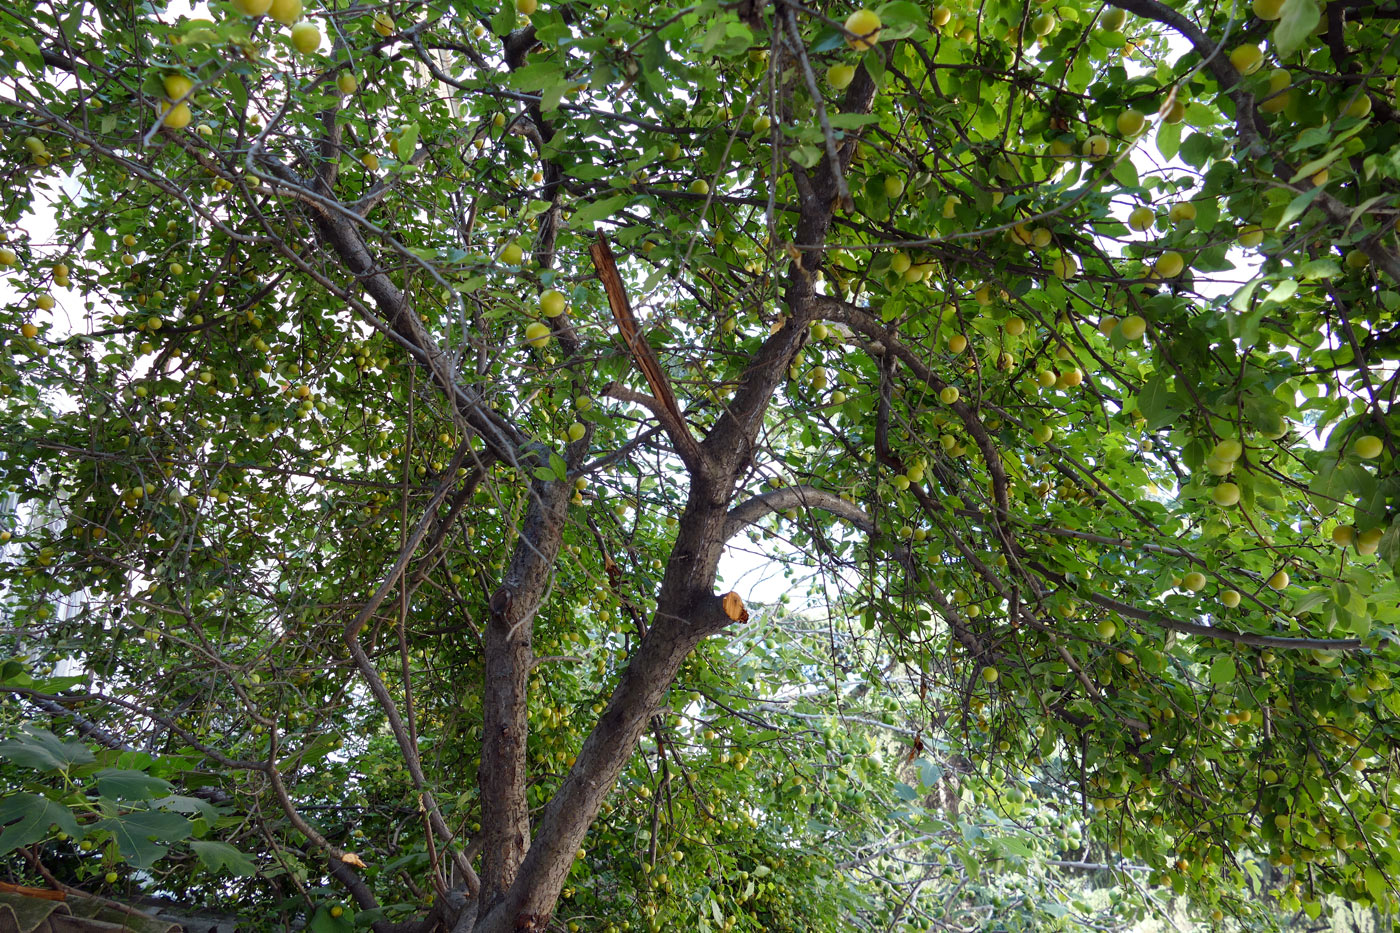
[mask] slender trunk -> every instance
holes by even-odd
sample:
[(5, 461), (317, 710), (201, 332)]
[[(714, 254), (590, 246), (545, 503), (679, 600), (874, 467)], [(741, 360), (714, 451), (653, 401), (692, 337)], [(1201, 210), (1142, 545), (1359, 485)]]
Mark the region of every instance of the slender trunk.
[(519, 533), (505, 577), (491, 597), (489, 617), (483, 639), (485, 658), (482, 753), (478, 779), (482, 804), (483, 848), (479, 910), (489, 910), (512, 884), (531, 841), (527, 800), (528, 681), (533, 661), (532, 636), (536, 615), (548, 589), (553, 564), (558, 552), (571, 485), (558, 481), (532, 484), (532, 500)]

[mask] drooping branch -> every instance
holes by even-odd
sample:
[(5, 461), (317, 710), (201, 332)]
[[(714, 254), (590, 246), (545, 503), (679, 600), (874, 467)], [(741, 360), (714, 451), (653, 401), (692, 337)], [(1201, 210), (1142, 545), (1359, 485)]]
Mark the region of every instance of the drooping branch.
[[(1145, 622), (1169, 631), (1255, 647), (1273, 647), (1296, 650), (1333, 650), (1350, 651), (1359, 649), (1362, 644), (1361, 639), (1323, 639), (1268, 635), (1235, 631), (1189, 622), (1139, 608), (1091, 591), (1086, 592), (1081, 588), (1075, 591), (1088, 601), (1126, 617)], [(1027, 565), (1048, 579), (1065, 586), (1070, 585), (1064, 576), (1034, 561), (1029, 561)]]

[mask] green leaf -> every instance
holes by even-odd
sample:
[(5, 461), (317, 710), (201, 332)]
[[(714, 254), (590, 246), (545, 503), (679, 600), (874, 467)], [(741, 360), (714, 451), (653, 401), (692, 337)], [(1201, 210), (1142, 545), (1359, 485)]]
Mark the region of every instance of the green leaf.
[(1286, 227), (1303, 214), (1308, 208), (1325, 190), (1323, 186), (1316, 186), (1295, 196), (1284, 210), (1277, 224), (1278, 227)]
[(1221, 656), (1214, 661), (1209, 672), (1209, 680), (1211, 684), (1219, 686), (1234, 682), (1237, 674), (1235, 661), (1229, 656)]
[(74, 837), (81, 835), (77, 822), (68, 808), (37, 794), (19, 793), (0, 799), (0, 824), (5, 826), (0, 833), (0, 856), (20, 848), (48, 838), (54, 826)]
[(232, 845), (216, 841), (192, 840), (190, 846), (206, 869), (215, 874), (226, 871), (235, 876), (246, 876), (256, 873), (256, 865), (245, 855)]
[(633, 200), (633, 195), (618, 195), (589, 203), (574, 211), (570, 220), (571, 224), (581, 227), (612, 216), (621, 208)]
[(1314, 0), (1285, 0), (1280, 14), (1280, 18), (1272, 33), (1272, 41), (1280, 58), (1286, 58), (1298, 51), (1309, 38), (1320, 21), (1321, 12)]
[(1282, 303), (1293, 297), (1299, 287), (1295, 279), (1285, 279), (1274, 286), (1264, 298), (1264, 303)]
[(419, 126), (417, 122), (413, 122), (404, 127), (395, 145), (397, 155), (400, 161), (405, 162), (410, 161), (416, 150), (419, 133)]
[(82, 743), (74, 740), (63, 740), (44, 729), (33, 726), (26, 726), (21, 734), (0, 744), (0, 755), (21, 767), (42, 771), (63, 771), (73, 766), (87, 764), (94, 761), (93, 753)]
[(99, 770), (95, 775), (97, 789), (104, 795), (111, 798), (128, 800), (147, 799), (170, 793), (172, 786), (169, 782), (141, 771), (112, 768)]
[(193, 830), (192, 822), (176, 813), (150, 810), (134, 810), (117, 817), (110, 817), (93, 823), (95, 829), (111, 832), (123, 856), (136, 868), (148, 868), (165, 855), (169, 844), (182, 840), (190, 836)]
[(1365, 885), (1368, 892), (1377, 903), (1383, 903), (1389, 889), (1385, 877), (1378, 868), (1373, 865), (1367, 865), (1364, 872)]
[(494, 35), (501, 37), (508, 35), (513, 30), (516, 20), (516, 11), (513, 3), (505, 2), (500, 5), (490, 21), (491, 30)]
[(1299, 277), (1305, 280), (1313, 280), (1331, 278), (1341, 274), (1341, 267), (1335, 260), (1327, 259), (1314, 259), (1304, 263), (1296, 269)]
[(1168, 386), (1168, 379), (1163, 373), (1156, 373), (1147, 380), (1137, 397), (1138, 410), (1143, 414), (1149, 429), (1154, 429), (1171, 422), (1176, 416), (1176, 412), (1171, 406), (1172, 394)]
[(1323, 155), (1307, 162), (1300, 166), (1290, 180), (1289, 184), (1295, 184), (1314, 175), (1321, 169), (1329, 165), (1344, 153), (1341, 147), (1335, 147)]
[(1128, 188), (1135, 188), (1140, 186), (1137, 170), (1131, 158), (1125, 158), (1116, 163), (1112, 170), (1112, 177), (1121, 185)]

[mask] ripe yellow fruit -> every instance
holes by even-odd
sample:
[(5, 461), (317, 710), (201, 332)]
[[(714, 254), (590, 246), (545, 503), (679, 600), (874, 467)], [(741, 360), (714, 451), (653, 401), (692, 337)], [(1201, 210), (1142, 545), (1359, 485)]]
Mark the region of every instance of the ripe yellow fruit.
[(1283, 590), (1289, 585), (1290, 581), (1289, 574), (1284, 570), (1279, 570), (1267, 580), (1267, 585), (1274, 590)]
[(393, 35), (396, 30), (395, 22), (391, 16), (383, 12), (375, 13), (373, 24), (374, 32), (383, 37), (387, 37)]
[(580, 422), (574, 422), (569, 426), (567, 435), (570, 442), (576, 442), (582, 439), (587, 431), (585, 425)]
[(1332, 531), (1330, 537), (1334, 544), (1344, 547), (1351, 545), (1356, 537), (1356, 530), (1354, 526), (1348, 525), (1338, 525)]
[(337, 78), (337, 89), (344, 95), (348, 95), (354, 92), (358, 86), (358, 82), (356, 76), (351, 72), (346, 71), (339, 74)]
[(1086, 139), (1082, 145), (1081, 150), (1082, 155), (1090, 159), (1095, 160), (1104, 158), (1109, 153), (1109, 140), (1101, 134), (1095, 134)]
[(994, 667), (984, 667), (981, 673), (982, 680), (989, 684), (995, 683), (999, 678), (999, 671)]
[(1026, 331), (1026, 325), (1024, 320), (1018, 317), (1011, 317), (1004, 323), (1004, 329), (1008, 336), (1020, 336)]
[(1284, 0), (1253, 0), (1252, 9), (1255, 15), (1262, 20), (1270, 21), (1279, 19), (1283, 5)]
[(708, 195), (710, 189), (708, 180), (702, 179), (696, 179), (690, 184), (688, 189), (692, 194), (701, 195)]
[(1211, 495), (1214, 502), (1223, 507), (1233, 506), (1239, 502), (1241, 493), (1239, 486), (1232, 482), (1225, 482), (1213, 487)]
[(378, 170), (380, 164), (377, 155), (373, 153), (364, 153), (361, 157), (360, 161), (365, 168), (372, 172)]
[(1261, 111), (1272, 114), (1278, 113), (1285, 109), (1289, 101), (1291, 93), (1284, 91), (1291, 86), (1291, 73), (1284, 68), (1275, 68), (1270, 72), (1268, 82), (1268, 93), (1265, 99), (1259, 105)]
[(162, 101), (160, 106), (161, 112), (161, 122), (163, 126), (176, 130), (185, 128), (192, 121), (192, 114), (187, 104), (183, 102), (173, 105), (167, 101)]
[(523, 249), (517, 244), (513, 243), (509, 243), (502, 248), (497, 258), (502, 262), (508, 265), (520, 265), (523, 259)]
[(528, 343), (536, 349), (542, 349), (550, 342), (551, 330), (548, 325), (537, 321), (527, 326), (525, 330), (525, 337)]
[(852, 81), (856, 71), (855, 66), (847, 64), (834, 64), (826, 71), (826, 81), (829, 87), (835, 90), (845, 89)]
[(898, 198), (903, 193), (905, 186), (904, 180), (894, 175), (889, 175), (884, 178), (883, 183), (884, 190), (887, 196), (892, 199)]
[(297, 51), (305, 56), (318, 51), (322, 41), (322, 36), (320, 30), (315, 24), (308, 22), (299, 22), (291, 27), (290, 36), (292, 44)]
[(163, 77), (162, 82), (166, 96), (173, 101), (185, 97), (193, 87), (194, 83), (190, 78), (181, 74), (168, 74)]
[(245, 16), (256, 17), (266, 14), (271, 6), (273, 0), (232, 0), (232, 4), (236, 11)]
[(1241, 601), (1241, 595), (1237, 590), (1229, 589), (1222, 592), (1220, 596), (1222, 604), (1229, 608), (1233, 608), (1239, 605)]
[(1253, 73), (1261, 67), (1263, 60), (1263, 54), (1258, 45), (1250, 43), (1242, 45), (1232, 50), (1229, 56), (1229, 60), (1239, 73), (1243, 75), (1248, 75)]
[(1378, 527), (1363, 532), (1357, 536), (1356, 541), (1357, 552), (1364, 556), (1374, 555), (1377, 551), (1380, 540), (1385, 530)]
[(1142, 131), (1146, 124), (1146, 119), (1144, 114), (1134, 109), (1129, 109), (1118, 114), (1115, 122), (1119, 135), (1130, 138), (1134, 137)]
[(957, 402), (960, 397), (960, 393), (957, 387), (951, 386), (946, 386), (940, 392), (940, 399), (944, 404), (951, 405)]
[(39, 333), (38, 327), (32, 323), (26, 322), (21, 325), (21, 335), (26, 339), (34, 339)]
[(17, 262), (17, 256), (14, 251), (6, 247), (0, 247), (0, 266), (14, 266)]
[(301, 18), (303, 11), (303, 0), (272, 0), (269, 12), (271, 18), (283, 25), (289, 26), (295, 23)]
[(844, 25), (847, 32), (853, 35), (846, 40), (849, 46), (858, 51), (864, 51), (874, 47), (877, 41), (881, 28), (881, 21), (878, 15), (872, 10), (862, 8), (852, 13), (846, 20)]
[(540, 310), (547, 317), (557, 317), (565, 312), (567, 304), (567, 299), (562, 293), (554, 289), (548, 289), (540, 295)]
[(1137, 340), (1145, 334), (1146, 328), (1146, 320), (1138, 315), (1131, 315), (1122, 319), (1117, 328), (1126, 340), (1131, 341)]
[(1151, 276), (1155, 278), (1172, 278), (1180, 274), (1185, 268), (1184, 258), (1176, 251), (1166, 251), (1159, 256), (1152, 268)]
[(1198, 571), (1193, 571), (1184, 575), (1182, 579), (1182, 587), (1192, 592), (1199, 592), (1205, 587), (1207, 580), (1204, 574)]
[(1363, 459), (1373, 459), (1380, 456), (1384, 449), (1383, 443), (1379, 437), (1372, 435), (1363, 435), (1354, 442), (1353, 449), (1357, 456)]
[(1078, 274), (1079, 268), (1075, 257), (1067, 253), (1063, 253), (1053, 262), (1051, 270), (1053, 275), (1062, 280), (1068, 280), (1073, 278)]
[(1150, 228), (1155, 220), (1155, 213), (1152, 208), (1144, 205), (1136, 208), (1129, 214), (1128, 224), (1131, 229), (1141, 232)]
[(959, 334), (955, 334), (948, 340), (948, 347), (949, 351), (955, 354), (960, 354), (967, 348), (967, 338), (963, 335)]
[(943, 4), (933, 9), (930, 18), (930, 24), (936, 28), (940, 28), (948, 23), (951, 18), (951, 9)]

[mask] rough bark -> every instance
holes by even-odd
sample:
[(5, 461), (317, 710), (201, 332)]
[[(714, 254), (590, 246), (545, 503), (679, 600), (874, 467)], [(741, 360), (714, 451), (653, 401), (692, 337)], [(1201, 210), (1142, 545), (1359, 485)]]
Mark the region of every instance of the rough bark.
[(482, 753), (478, 779), (482, 802), (483, 852), (480, 909), (485, 912), (503, 895), (515, 876), (530, 842), (526, 759), (528, 732), (528, 681), (533, 659), (532, 638), (534, 618), (549, 587), (553, 565), (558, 551), (571, 488), (568, 483), (554, 481), (533, 483), (531, 502), (518, 535), (506, 575), (490, 599), (490, 615), (483, 637), (485, 664)]

